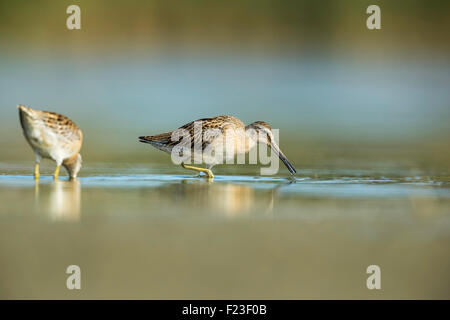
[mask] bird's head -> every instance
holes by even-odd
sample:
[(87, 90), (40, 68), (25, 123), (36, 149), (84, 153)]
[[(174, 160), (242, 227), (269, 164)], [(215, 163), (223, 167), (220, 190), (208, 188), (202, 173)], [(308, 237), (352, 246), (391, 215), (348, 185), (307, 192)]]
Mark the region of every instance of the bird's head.
[(65, 160), (63, 163), (63, 165), (67, 171), (70, 177), (70, 179), (76, 179), (78, 173), (82, 166), (82, 158), (80, 154), (79, 153), (74, 156)]
[(271, 126), (267, 122), (261, 121), (256, 121), (247, 126), (246, 125), (246, 130), (247, 134), (253, 141), (263, 143), (269, 145), (271, 148), (278, 156), (288, 169), (293, 176), (297, 172), (293, 166), (282, 152), (277, 144), (273, 134), (273, 130)]

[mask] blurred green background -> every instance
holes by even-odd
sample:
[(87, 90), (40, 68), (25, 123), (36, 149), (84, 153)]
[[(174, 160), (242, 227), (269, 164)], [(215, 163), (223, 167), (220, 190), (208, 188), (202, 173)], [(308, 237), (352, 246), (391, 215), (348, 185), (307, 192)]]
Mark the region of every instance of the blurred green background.
[[(0, 161), (34, 160), (31, 151), (23, 139), (15, 107), (18, 103), (69, 115), (85, 133), (84, 160), (90, 162), (168, 161), (167, 156), (138, 143), (137, 136), (154, 134), (172, 129), (194, 119), (222, 114), (234, 115), (247, 123), (263, 119), (279, 130), (282, 149), (298, 167), (340, 167), (343, 160), (347, 166), (371, 166), (374, 161), (448, 172), (450, 160), (450, 81), (449, 1), (286, 1), (264, 0), (214, 1), (119, 1), (115, 0), (77, 1), (18, 1), (0, 2), (0, 151)], [(67, 30), (66, 25), (66, 7), (75, 3), (81, 7), (81, 30)], [(380, 5), (382, 30), (366, 29), (366, 8), (372, 4)]]

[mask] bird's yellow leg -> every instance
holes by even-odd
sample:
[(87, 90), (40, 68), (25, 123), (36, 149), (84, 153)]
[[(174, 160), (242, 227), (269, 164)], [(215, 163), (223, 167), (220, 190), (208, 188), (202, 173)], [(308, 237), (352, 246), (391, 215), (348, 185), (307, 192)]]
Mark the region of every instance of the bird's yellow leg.
[(215, 177), (210, 169), (202, 168), (186, 165), (183, 163), (181, 164), (183, 168), (192, 170), (200, 172), (203, 172), (207, 174), (207, 178), (211, 179)]
[(35, 180), (38, 180), (40, 175), (39, 172), (39, 164), (37, 161), (35, 164), (34, 172), (34, 176)]
[(57, 180), (58, 180), (59, 173), (60, 169), (60, 165), (57, 165), (55, 169), (54, 175), (54, 179)]

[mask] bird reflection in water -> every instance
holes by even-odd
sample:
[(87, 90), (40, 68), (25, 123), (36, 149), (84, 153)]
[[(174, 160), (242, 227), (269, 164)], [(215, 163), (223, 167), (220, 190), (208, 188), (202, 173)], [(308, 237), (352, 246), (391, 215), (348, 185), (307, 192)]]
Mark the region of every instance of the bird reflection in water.
[[(235, 216), (240, 214), (249, 212), (255, 202), (255, 190), (252, 188), (247, 186), (229, 184), (209, 186), (204, 194), (201, 190), (199, 190), (199, 201), (206, 200), (209, 207), (213, 207), (219, 212), (225, 212), (229, 216)], [(206, 197), (201, 197), (207, 193)]]
[(172, 201), (179, 201), (187, 205), (192, 206), (198, 209), (205, 209), (213, 214), (224, 215), (230, 217), (235, 217), (248, 214), (252, 212), (271, 213), (273, 207), (275, 191), (281, 186), (264, 190), (258, 190), (250, 186), (237, 184), (226, 184), (209, 181), (201, 181), (183, 180), (182, 183), (166, 185), (158, 189), (158, 196), (168, 197)]
[(45, 214), (51, 221), (80, 222), (81, 210), (81, 185), (79, 180), (72, 180), (66, 181), (62, 180), (52, 181), (50, 185), (43, 185), (39, 186), (38, 182), (36, 182), (35, 191), (36, 203), (39, 207), (39, 211)]

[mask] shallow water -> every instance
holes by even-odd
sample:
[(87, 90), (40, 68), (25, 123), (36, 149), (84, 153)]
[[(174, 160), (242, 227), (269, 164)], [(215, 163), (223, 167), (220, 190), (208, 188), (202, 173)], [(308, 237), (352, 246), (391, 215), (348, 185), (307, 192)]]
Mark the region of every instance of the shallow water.
[[(63, 177), (57, 183), (49, 176), (50, 168), (45, 168), (38, 185), (30, 175), (32, 168), (23, 164), (1, 163), (0, 178), (0, 298), (262, 298), (450, 298), (450, 184), (447, 176), (438, 174), (431, 176), (419, 170), (305, 170), (294, 180), (282, 174), (276, 177), (249, 176), (243, 168), (236, 176), (219, 169), (213, 182), (194, 176), (188, 171), (171, 166), (130, 164), (94, 164), (83, 168), (81, 179), (72, 182)], [(82, 272), (82, 291), (70, 291), (65, 288), (66, 267), (72, 264), (80, 265)], [(366, 267), (373, 264), (380, 265), (382, 274), (382, 290), (368, 290), (366, 286)]]

